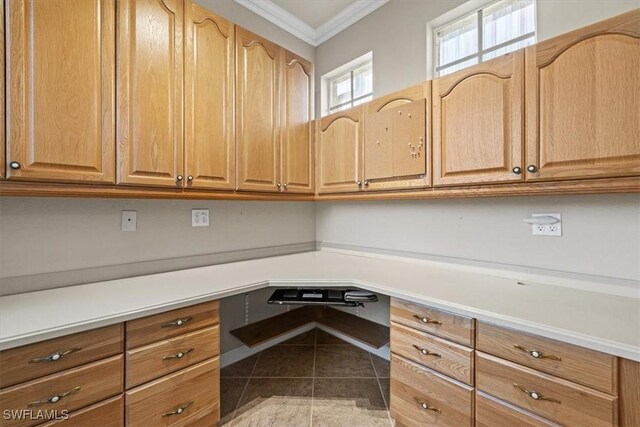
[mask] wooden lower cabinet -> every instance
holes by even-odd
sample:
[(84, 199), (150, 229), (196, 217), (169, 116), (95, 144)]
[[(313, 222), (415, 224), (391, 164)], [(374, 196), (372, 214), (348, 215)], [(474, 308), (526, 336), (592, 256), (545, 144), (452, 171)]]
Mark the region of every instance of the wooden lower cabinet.
[(63, 419), (52, 421), (42, 425), (42, 427), (64, 427), (68, 426), (79, 427), (95, 427), (98, 420), (100, 427), (120, 427), (124, 426), (124, 397), (122, 394), (117, 396), (95, 404), (77, 411), (70, 413), (67, 419)]
[(214, 358), (162, 378), (126, 392), (125, 420), (127, 426), (157, 426), (192, 425), (215, 426), (219, 420), (220, 414), (219, 403), (220, 399), (219, 378), (219, 358)]
[(539, 427), (558, 426), (558, 425), (536, 416), (521, 409), (481, 392), (476, 392), (475, 401), (475, 415), (476, 427)]

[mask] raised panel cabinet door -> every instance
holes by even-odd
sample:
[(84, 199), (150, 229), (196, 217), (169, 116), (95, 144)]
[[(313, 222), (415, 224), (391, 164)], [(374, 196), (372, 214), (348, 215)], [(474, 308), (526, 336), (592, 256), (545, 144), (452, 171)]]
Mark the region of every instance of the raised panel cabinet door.
[(361, 179), (362, 173), (362, 107), (358, 106), (345, 111), (335, 113), (316, 121), (316, 139), (318, 154), (318, 193), (358, 192), (362, 187)]
[(433, 97), (432, 111), (433, 117), (433, 186), (460, 185), (500, 182), (517, 182), (523, 180), (522, 152), (523, 148), (524, 86), (524, 51), (520, 50), (432, 81)]
[[(4, 31), (5, 27), (4, 20), (4, 0), (0, 6), (0, 76), (5, 76), (5, 44)], [(5, 132), (0, 132), (0, 180), (4, 180), (5, 176), (6, 163), (5, 158), (6, 147), (5, 142)], [(5, 124), (5, 79), (0, 77), (0, 122)]]
[(364, 121), (364, 177), (367, 182), (371, 180), (392, 178), (393, 176), (393, 124), (395, 116), (395, 111), (391, 110), (386, 110), (373, 113), (366, 115)]
[(185, 89), (185, 174), (187, 187), (231, 190), (235, 189), (234, 82), (235, 78), (234, 43), (234, 25), (194, 3), (186, 2)]
[(241, 28), (236, 26), (236, 111), (237, 153), (237, 190), (272, 192), (280, 191), (281, 185), (279, 178), (280, 112), (280, 76), (281, 48), (274, 44)]
[(640, 174), (640, 8), (627, 13), (535, 45), (526, 49), (527, 149), (527, 180), (554, 180), (599, 177), (630, 176)]
[(8, 179), (110, 183), (115, 182), (115, 99), (114, 92), (115, 70), (115, 0), (68, 0), (63, 3), (44, 0), (12, 0), (7, 3), (7, 94), (10, 119), (7, 123), (7, 144), (6, 171)]
[(313, 65), (309, 62), (285, 50), (283, 68), (283, 104), (282, 115), (281, 172), (282, 190), (287, 192), (302, 193), (314, 193), (314, 160), (311, 95), (312, 91)]
[(428, 150), (426, 138), (426, 109), (425, 100), (421, 99), (393, 109), (394, 120), (393, 124), (394, 132), (393, 171), (395, 177), (401, 177), (421, 175), (426, 175), (426, 166), (428, 158)]
[(140, 185), (178, 187), (183, 187), (183, 43), (184, 9), (182, 0), (121, 0), (118, 4), (118, 77), (117, 81), (118, 111), (118, 183)]

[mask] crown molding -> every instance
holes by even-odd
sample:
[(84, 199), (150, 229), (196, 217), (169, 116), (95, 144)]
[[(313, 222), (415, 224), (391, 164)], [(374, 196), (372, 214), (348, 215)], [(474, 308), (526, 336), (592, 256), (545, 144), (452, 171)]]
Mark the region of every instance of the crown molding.
[(234, 1), (309, 44), (316, 47), (382, 6), (391, 0), (358, 0), (317, 28), (312, 27), (300, 19), (269, 0), (234, 0)]

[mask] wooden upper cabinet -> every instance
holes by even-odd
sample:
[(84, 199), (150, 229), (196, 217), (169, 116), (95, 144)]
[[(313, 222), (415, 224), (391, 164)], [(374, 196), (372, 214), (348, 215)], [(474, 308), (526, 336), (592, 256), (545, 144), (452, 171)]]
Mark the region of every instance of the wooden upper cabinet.
[(551, 180), (640, 175), (640, 8), (630, 12), (572, 32), (527, 48), (526, 54), (527, 144), (527, 167), (535, 172), (527, 172), (527, 180)]
[(362, 185), (362, 106), (358, 106), (350, 109), (332, 114), (316, 121), (316, 140), (318, 155), (318, 166), (317, 170), (318, 188), (318, 193), (358, 192)]
[(183, 32), (184, 16), (182, 0), (120, 0), (118, 4), (118, 84), (117, 88), (118, 104), (118, 183), (177, 187), (182, 187), (183, 161)]
[(437, 79), (433, 81), (433, 182), (435, 186), (522, 181), (524, 167), (522, 163), (524, 102), (524, 52), (520, 50)]
[[(0, 76), (5, 76), (5, 67), (4, 20), (4, 3), (0, 8)], [(5, 155), (6, 150), (5, 141), (5, 132), (0, 132), (0, 180), (5, 179), (5, 170), (6, 166)], [(0, 123), (5, 123), (5, 79), (0, 77)]]
[(185, 90), (185, 168), (186, 184), (188, 188), (235, 189), (234, 83), (235, 77), (234, 46), (234, 25), (194, 3), (187, 2), (186, 5)]
[(237, 189), (242, 190), (274, 192), (278, 191), (280, 132), (279, 124), (280, 114), (280, 76), (281, 48), (265, 39), (236, 26), (236, 111), (237, 153)]
[(427, 130), (428, 117), (426, 103), (430, 96), (430, 83), (428, 82), (373, 100), (365, 105), (364, 164), (364, 190), (374, 190), (419, 187), (424, 187), (430, 185), (430, 177), (427, 170), (429, 162), (430, 140)]
[(7, 3), (7, 95), (10, 118), (7, 122), (7, 144), (6, 171), (8, 179), (113, 183), (115, 179), (115, 121), (114, 117), (115, 41), (115, 0), (67, 0), (63, 3), (43, 0), (13, 0)]
[(312, 117), (312, 91), (313, 67), (311, 63), (285, 50), (283, 68), (283, 92), (281, 142), (281, 178), (283, 192), (314, 193), (314, 159)]

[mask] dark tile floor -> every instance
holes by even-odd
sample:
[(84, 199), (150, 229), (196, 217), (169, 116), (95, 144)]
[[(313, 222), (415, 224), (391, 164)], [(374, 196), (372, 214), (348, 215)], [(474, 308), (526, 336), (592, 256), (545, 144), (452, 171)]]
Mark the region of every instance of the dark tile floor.
[(389, 362), (322, 331), (314, 329), (225, 368), (221, 372), (221, 425), (238, 426), (270, 426), (285, 427), (314, 426), (339, 427), (392, 426), (388, 412), (389, 392)]

